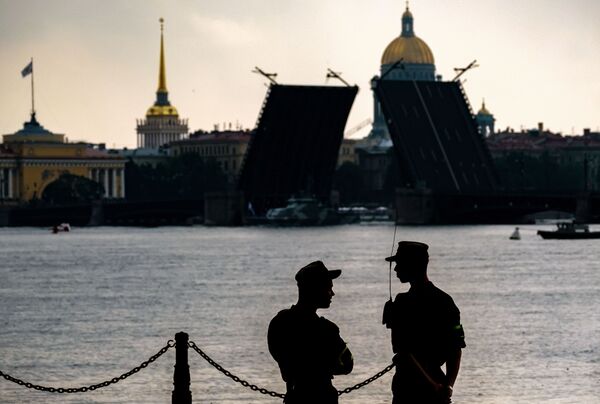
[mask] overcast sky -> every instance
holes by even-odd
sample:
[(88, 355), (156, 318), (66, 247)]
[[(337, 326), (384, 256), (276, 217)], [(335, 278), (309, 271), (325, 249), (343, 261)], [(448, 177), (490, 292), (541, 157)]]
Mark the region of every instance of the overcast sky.
[[(250, 72), (255, 66), (276, 73), (281, 84), (324, 84), (327, 67), (343, 73), (344, 79), (361, 87), (347, 124), (347, 129), (372, 116), (371, 77), (378, 73), (384, 48), (400, 33), (405, 2), (397, 0), (73, 0), (0, 0), (0, 134), (15, 133), (30, 116), (30, 79), (21, 77), (21, 71), (33, 56), (37, 118), (50, 131), (66, 134), (69, 140), (83, 140), (96, 143), (105, 142), (110, 147), (136, 147), (135, 125), (153, 103), (157, 86), (160, 31), (158, 19), (164, 16), (167, 80), (170, 99), (182, 118), (189, 118), (189, 130), (212, 129), (215, 123), (231, 122), (249, 128), (254, 126), (266, 91), (264, 78)], [(530, 128), (543, 121), (550, 130), (580, 134), (584, 128), (600, 129), (600, 0), (412, 0), (409, 5), (414, 16), (415, 33), (429, 45), (435, 57), (437, 72), (449, 81), (454, 75), (453, 67), (465, 66), (476, 58), (481, 66), (466, 73), (464, 86), (475, 112), (485, 97), (487, 108), (495, 115), (497, 127)], [(356, 135), (367, 135), (369, 127)]]

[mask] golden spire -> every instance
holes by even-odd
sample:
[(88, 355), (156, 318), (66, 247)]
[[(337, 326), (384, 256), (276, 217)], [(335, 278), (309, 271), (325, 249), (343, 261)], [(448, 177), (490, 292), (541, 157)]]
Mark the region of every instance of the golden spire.
[(159, 79), (157, 92), (168, 92), (166, 85), (166, 77), (165, 68), (163, 35), (164, 19), (161, 17), (159, 20), (161, 27), (161, 32), (160, 55)]
[(159, 21), (161, 25), (161, 38), (160, 55), (159, 78), (158, 89), (156, 92), (156, 100), (153, 106), (148, 109), (146, 116), (161, 116), (165, 115), (174, 116), (178, 116), (177, 109), (170, 104), (168, 97), (168, 92), (166, 84), (165, 59), (164, 54), (164, 43), (163, 39), (164, 19), (160, 17)]
[(491, 114), (487, 109), (485, 105), (485, 99), (482, 100), (482, 105), (479, 111), (478, 110), (478, 115), (491, 115)]

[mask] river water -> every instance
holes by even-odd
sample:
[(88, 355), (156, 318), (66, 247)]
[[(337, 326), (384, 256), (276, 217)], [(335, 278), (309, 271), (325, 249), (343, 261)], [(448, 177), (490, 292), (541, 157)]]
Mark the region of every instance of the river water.
[[(388, 265), (381, 259), (391, 252), (394, 227), (391, 223), (317, 228), (213, 228), (201, 227), (121, 228), (117, 227), (75, 228), (70, 233), (52, 234), (45, 228), (0, 228), (0, 370), (25, 381), (55, 387), (78, 387), (102, 382), (126, 372), (152, 356), (181, 330), (225, 368), (254, 384), (280, 392), (284, 390), (276, 364), (268, 355), (265, 332), (272, 316), (296, 301), (295, 271), (306, 263), (319, 258), (332, 268), (343, 268), (342, 277), (335, 281), (333, 307), (319, 313), (336, 322), (355, 356), (355, 370), (351, 375), (336, 377), (334, 384), (339, 389), (358, 383), (382, 369), (392, 361), (388, 330), (381, 324), (381, 309), (388, 297)], [(510, 241), (511, 226), (399, 227), (396, 238), (430, 243), (430, 280), (452, 295), (460, 309), (467, 343), (454, 397), (454, 403), (600, 403), (600, 242), (592, 240), (572, 241), (543, 240), (535, 235), (534, 226), (521, 228), (522, 241)], [(128, 379), (96, 391), (70, 395), (33, 391), (0, 378), (0, 403), (168, 403), (171, 399), (174, 353), (172, 348), (155, 362)], [(282, 400), (261, 395), (229, 380), (190, 350), (191, 389), (194, 403), (278, 403)], [(341, 396), (340, 403), (368, 404), (391, 403), (391, 373), (360, 390)], [(406, 290), (394, 277), (393, 293)]]

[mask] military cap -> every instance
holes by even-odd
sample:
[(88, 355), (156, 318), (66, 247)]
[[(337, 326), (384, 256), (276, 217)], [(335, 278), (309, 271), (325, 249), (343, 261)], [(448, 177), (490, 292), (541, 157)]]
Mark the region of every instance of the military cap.
[(334, 279), (339, 277), (341, 273), (341, 269), (329, 270), (327, 268), (322, 261), (314, 261), (305, 266), (298, 271), (295, 276), (298, 285), (305, 285), (322, 283), (322, 282)]
[(385, 258), (386, 261), (391, 262), (395, 262), (404, 259), (424, 258), (428, 258), (428, 250), (429, 246), (424, 243), (413, 241), (400, 241), (395, 255)]

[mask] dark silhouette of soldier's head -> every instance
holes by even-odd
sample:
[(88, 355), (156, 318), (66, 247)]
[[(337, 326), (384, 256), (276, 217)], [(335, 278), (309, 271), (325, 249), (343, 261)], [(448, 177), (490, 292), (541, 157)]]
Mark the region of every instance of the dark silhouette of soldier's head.
[(427, 277), (427, 268), (429, 260), (428, 245), (424, 243), (413, 241), (402, 241), (398, 243), (398, 247), (395, 255), (386, 258), (385, 260), (389, 262), (395, 262), (395, 266), (394, 270), (402, 283), (410, 282)]
[(299, 270), (295, 277), (299, 292), (299, 302), (315, 308), (329, 308), (331, 303), (332, 298), (335, 294), (333, 291), (333, 284), (332, 280), (338, 278), (341, 273), (341, 269), (332, 270), (328, 270), (322, 261), (314, 261)]

